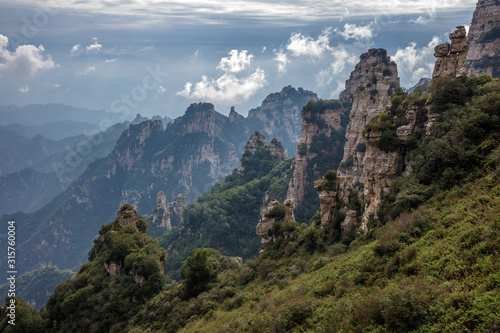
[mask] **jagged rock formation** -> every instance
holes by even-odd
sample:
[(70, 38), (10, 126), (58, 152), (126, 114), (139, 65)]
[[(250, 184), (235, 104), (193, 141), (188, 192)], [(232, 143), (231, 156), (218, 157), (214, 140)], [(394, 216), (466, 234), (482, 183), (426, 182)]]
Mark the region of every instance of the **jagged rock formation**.
[(245, 171), (244, 164), (248, 157), (256, 153), (260, 150), (271, 153), (270, 155), (280, 161), (283, 161), (287, 159), (287, 155), (285, 150), (282, 144), (274, 137), (268, 145), (265, 136), (258, 131), (251, 135), (245, 147), (238, 170), (241, 174)]
[(456, 30), (449, 35), (451, 43), (444, 43), (436, 46), (434, 56), (438, 58), (436, 61), (432, 77), (433, 80), (442, 77), (463, 77), (467, 75), (467, 66), (466, 59), (468, 47), (466, 36), (466, 31), (464, 26), (458, 26)]
[(118, 212), (116, 220), (121, 227), (129, 226), (130, 225), (136, 228), (138, 228), (136, 224), (139, 218), (139, 215), (135, 209), (130, 205), (123, 205)]
[(320, 201), (320, 211), (321, 227), (325, 227), (331, 223), (333, 216), (333, 211), (337, 204), (337, 198), (336, 183), (329, 180), (324, 177), (322, 177), (314, 182), (314, 186), (317, 190)]
[(342, 101), (352, 101), (352, 109), (349, 116), (350, 121), (346, 131), (343, 159), (338, 171), (338, 199), (348, 204), (349, 188), (361, 189), (364, 182), (363, 161), (365, 155), (366, 143), (363, 137), (362, 133), (366, 125), (374, 116), (378, 115), (389, 102), (391, 96), (399, 86), (399, 80), (397, 66), (387, 55), (386, 49), (371, 49), (366, 53), (362, 54), (358, 63), (346, 83), (346, 89), (339, 95)]
[(314, 190), (313, 185), (314, 180), (325, 172), (324, 168), (328, 167), (324, 161), (320, 160), (321, 157), (339, 153), (338, 148), (342, 147), (341, 138), (339, 135), (342, 129), (341, 118), (344, 109), (342, 105), (338, 100), (326, 101), (321, 101), (315, 102), (311, 102), (302, 109), (302, 134), (293, 164), (294, 172), (288, 188), (287, 198), (293, 201), (297, 208), (303, 203), (307, 190)]
[[(318, 96), (313, 92), (300, 88), (296, 89), (291, 86), (283, 87), (282, 92), (270, 94), (262, 103), (260, 107), (250, 110), (248, 114), (249, 128), (262, 128), (259, 130), (268, 137), (275, 137), (282, 142), (288, 154), (291, 155), (294, 153), (301, 136), (301, 111), (303, 106), (307, 104), (310, 99), (318, 100)], [(235, 114), (231, 117), (238, 118)]]
[[(277, 217), (269, 216), (269, 212), (281, 205), (278, 200), (273, 199), (269, 204), (261, 209), (261, 218), (259, 222), (256, 227), (256, 232), (261, 240), (261, 245), (263, 251), (276, 239), (271, 235), (269, 235), (269, 232), (272, 228), (275, 222), (280, 218)], [(293, 214), (293, 201), (285, 201), (286, 210), (285, 214), (281, 218), (282, 219), (292, 219), (294, 215)]]
[(486, 73), (494, 77), (500, 77), (500, 2), (497, 0), (479, 0), (476, 7), (468, 33), (469, 48), (466, 59), (469, 71), (469, 75), (477, 75), (482, 73)]
[(152, 216), (153, 220), (152, 223), (162, 228), (166, 228), (167, 230), (171, 230), (172, 226), (170, 218), (170, 213), (165, 193), (163, 191), (159, 191), (156, 198), (157, 206), (155, 210), (153, 211)]
[(230, 270), (235, 269), (242, 265), (243, 261), (244, 260), (240, 257), (232, 256), (222, 256), (221, 261), (221, 268), (224, 270)]
[(160, 190), (157, 195), (156, 201), (157, 205), (156, 209), (152, 213), (152, 224), (157, 227), (166, 229), (171, 230), (173, 226), (181, 225), (183, 217), (182, 217), (184, 209), (187, 205), (186, 199), (184, 195), (180, 194), (176, 198), (173, 202), (169, 203), (164, 192)]

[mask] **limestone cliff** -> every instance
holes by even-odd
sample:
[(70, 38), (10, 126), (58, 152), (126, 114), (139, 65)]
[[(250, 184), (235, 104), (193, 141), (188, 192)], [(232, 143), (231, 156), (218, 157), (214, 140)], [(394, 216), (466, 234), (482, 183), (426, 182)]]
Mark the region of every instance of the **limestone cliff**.
[(350, 120), (346, 130), (344, 152), (342, 162), (339, 168), (338, 198), (348, 204), (349, 188), (361, 189), (364, 182), (363, 163), (366, 146), (362, 133), (367, 123), (383, 109), (389, 102), (391, 96), (399, 86), (397, 66), (387, 55), (386, 49), (371, 49), (360, 56), (360, 61), (346, 82), (346, 88), (340, 95), (341, 101), (352, 102), (352, 108), (349, 116)]
[[(317, 100), (318, 98), (316, 94), (310, 91), (300, 88), (296, 89), (291, 86), (283, 87), (281, 92), (271, 94), (265, 98), (260, 107), (250, 110), (248, 114), (248, 122), (250, 128), (261, 128), (260, 131), (268, 137), (276, 137), (284, 146), (289, 156), (293, 155), (301, 137), (301, 111), (303, 106), (307, 104), (310, 99)], [(233, 119), (237, 116), (233, 114)]]
[(164, 228), (168, 230), (172, 230), (172, 226), (176, 226), (181, 224), (183, 217), (182, 217), (184, 209), (187, 205), (186, 200), (184, 195), (178, 195), (174, 201), (170, 203), (168, 202), (165, 194), (163, 191), (159, 191), (157, 195), (156, 201), (157, 205), (155, 210), (153, 210), (152, 215), (152, 225), (160, 228)]
[(476, 7), (468, 33), (469, 48), (466, 59), (469, 71), (469, 75), (477, 75), (482, 73), (486, 73), (494, 77), (500, 77), (500, 2), (497, 0), (479, 0)]
[(265, 250), (271, 243), (275, 241), (275, 235), (271, 235), (270, 232), (275, 222), (288, 219), (292, 221), (294, 217), (293, 210), (293, 201), (287, 199), (284, 204), (280, 204), (278, 200), (273, 199), (269, 204), (261, 209), (261, 218), (259, 222), (256, 227), (256, 232), (261, 240), (261, 244), (262, 250)]
[(443, 77), (463, 77), (467, 75), (466, 60), (468, 45), (466, 37), (466, 31), (464, 26), (458, 26), (456, 30), (449, 35), (451, 43), (444, 43), (436, 46), (434, 56), (437, 57), (432, 77), (433, 80)]
[(287, 160), (287, 155), (285, 150), (282, 144), (274, 137), (268, 145), (265, 136), (258, 131), (251, 135), (245, 147), (244, 152), (242, 156), (238, 170), (240, 173), (244, 173), (245, 169), (245, 163), (251, 155), (255, 154), (261, 150), (270, 154), (271, 157), (281, 161)]
[[(302, 205), (306, 196), (309, 197), (315, 193), (313, 183), (317, 178), (328, 170), (332, 168), (332, 164), (339, 163), (342, 152), (343, 140), (343, 129), (341, 120), (344, 109), (342, 103), (337, 100), (326, 101), (320, 100), (316, 102), (311, 101), (302, 109), (302, 135), (293, 164), (294, 171), (289, 186), (287, 194), (287, 198), (292, 200), (298, 208)], [(307, 220), (313, 216), (311, 214), (305, 215), (299, 210), (298, 215), (302, 219)], [(305, 207), (312, 208), (316, 210), (314, 207)]]

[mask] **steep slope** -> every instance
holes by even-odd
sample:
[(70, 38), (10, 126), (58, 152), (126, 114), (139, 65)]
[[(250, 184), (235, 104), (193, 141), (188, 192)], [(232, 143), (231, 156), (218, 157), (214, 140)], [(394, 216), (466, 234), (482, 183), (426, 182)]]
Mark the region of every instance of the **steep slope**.
[(0, 206), (0, 215), (7, 214), (12, 214), (20, 211), (28, 213), (36, 211), (48, 203), (69, 186), (94, 159), (108, 155), (113, 149), (121, 133), (128, 127), (128, 122), (114, 125), (105, 131), (88, 137), (77, 137), (78, 141), (72, 146), (67, 145), (62, 151), (54, 153), (26, 169), (0, 176), (0, 197), (8, 204)]
[[(240, 168), (235, 170), (223, 181), (215, 184), (212, 189), (204, 194), (185, 209), (183, 224), (159, 238), (160, 246), (168, 248), (167, 269), (170, 278), (179, 279), (179, 271), (182, 261), (192, 254), (194, 248), (209, 247), (219, 250), (222, 254), (247, 258), (257, 255), (259, 248), (259, 239), (255, 233), (255, 225), (261, 213), (261, 207), (267, 204), (272, 199), (284, 200), (291, 175), (291, 160), (285, 160), (284, 148), (274, 138), (268, 145), (262, 133), (255, 133), (248, 140), (241, 162)], [(276, 146), (281, 146), (281, 150), (275, 150)], [(257, 140), (262, 144), (256, 145)]]
[(341, 161), (343, 152), (345, 131), (348, 122), (347, 115), (350, 109), (350, 102), (342, 103), (337, 100), (319, 100), (310, 102), (302, 109), (302, 135), (300, 143), (297, 147), (297, 150), (293, 164), (293, 175), (290, 182), (287, 194), (287, 199), (292, 201), (296, 209), (295, 215), (298, 221), (307, 223), (319, 207), (319, 202), (315, 196), (314, 181), (330, 169), (336, 169)]
[[(254, 332), (288, 332), (301, 331), (324, 332), (350, 331), (361, 332), (435, 332), (458, 331), (482, 332), (495, 331), (500, 328), (500, 320), (497, 309), (500, 302), (498, 283), (499, 275), (500, 226), (498, 219), (500, 208), (500, 120), (497, 107), (500, 102), (500, 81), (484, 76), (467, 79), (443, 78), (434, 83), (429, 94), (417, 93), (408, 95), (400, 91), (392, 98), (392, 106), (399, 112), (383, 112), (368, 123), (368, 146), (379, 150), (379, 154), (390, 154), (387, 143), (396, 142), (384, 138), (398, 138), (395, 125), (410, 115), (428, 110), (438, 114), (428, 133), (419, 116), (407, 140), (396, 145), (405, 145), (407, 173), (395, 177), (379, 208), (378, 218), (370, 220), (370, 232), (362, 236), (354, 234), (339, 234), (338, 226), (332, 223), (321, 226), (319, 221), (309, 227), (285, 220), (272, 225), (273, 243), (255, 260), (250, 260), (235, 271), (224, 272), (210, 282), (205, 291), (186, 300), (181, 298), (185, 282), (172, 286), (147, 303), (142, 311), (129, 321), (126, 331), (207, 332), (249, 331)], [(372, 142), (371, 135), (385, 122), (389, 122), (377, 140)], [(319, 190), (335, 185), (333, 175), (325, 175), (325, 179), (334, 182)]]
[(289, 157), (293, 155), (301, 137), (301, 125), (302, 121), (301, 114), (302, 107), (306, 105), (311, 100), (318, 100), (318, 96), (313, 92), (300, 88), (296, 89), (291, 86), (283, 87), (281, 92), (271, 94), (265, 98), (260, 107), (249, 111), (247, 119), (248, 127), (261, 131), (264, 135), (275, 138), (283, 144)]
[[(89, 242), (97, 232), (99, 226), (111, 219), (114, 211), (123, 203), (132, 203), (141, 213), (150, 213), (156, 206), (156, 196), (159, 191), (164, 191), (167, 200), (172, 201), (180, 194), (184, 195), (189, 203), (206, 191), (217, 181), (221, 180), (238, 166), (239, 157), (249, 135), (259, 129), (250, 129), (246, 118), (237, 116), (234, 112), (228, 117), (216, 112), (212, 104), (201, 103), (191, 105), (183, 116), (168, 124), (164, 130), (161, 120), (149, 121), (130, 126), (119, 138), (113, 151), (105, 158), (96, 159), (64, 192), (39, 210), (30, 214), (18, 214), (2, 217), (2, 221), (13, 219), (19, 222), (19, 238), (23, 255), (20, 259), (19, 272), (29, 271), (40, 265), (55, 265), (61, 269), (70, 268), (75, 269), (86, 260)], [(284, 117), (283, 110), (278, 103), (276, 107), (281, 111), (276, 116)], [(288, 103), (292, 99), (284, 99), (283, 103)], [(292, 88), (288, 93), (296, 90)]]
[(494, 77), (500, 77), (500, 70), (498, 65), (500, 62), (500, 3), (495, 0), (479, 0), (476, 7), (469, 30), (468, 36), (469, 48), (467, 55), (467, 64), (470, 75), (477, 75), (482, 73), (486, 73)]

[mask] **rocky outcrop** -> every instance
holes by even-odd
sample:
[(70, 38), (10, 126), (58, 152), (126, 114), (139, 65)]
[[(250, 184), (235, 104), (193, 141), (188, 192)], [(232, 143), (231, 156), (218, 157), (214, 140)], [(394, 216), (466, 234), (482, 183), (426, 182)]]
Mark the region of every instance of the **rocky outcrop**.
[(242, 265), (243, 261), (244, 260), (240, 257), (232, 256), (222, 256), (220, 263), (221, 263), (221, 268), (224, 270), (230, 270), (235, 269)]
[(153, 220), (152, 221), (153, 224), (159, 226), (157, 227), (165, 228), (168, 230), (172, 229), (172, 226), (170, 216), (170, 211), (168, 206), (168, 202), (165, 194), (163, 191), (159, 191), (156, 198), (157, 206), (155, 210), (153, 211), (152, 216)]
[(363, 163), (366, 147), (366, 143), (362, 133), (367, 123), (374, 117), (380, 113), (389, 102), (392, 94), (399, 86), (399, 80), (397, 66), (387, 55), (386, 49), (372, 49), (360, 56), (360, 61), (346, 82), (346, 88), (340, 95), (341, 100), (352, 103), (352, 108), (349, 116), (350, 120), (346, 130), (343, 159), (338, 171), (338, 199), (348, 204), (350, 188), (356, 188), (361, 192), (362, 186), (364, 182)]
[(333, 211), (337, 204), (337, 188), (336, 183), (323, 177), (322, 177), (314, 182), (314, 186), (317, 190), (320, 201), (320, 211), (321, 227), (324, 227), (330, 224), (333, 218)]
[[(269, 234), (269, 232), (278, 218), (274, 217), (268, 216), (268, 213), (275, 208), (280, 204), (278, 200), (273, 199), (269, 204), (261, 209), (261, 218), (259, 222), (256, 227), (256, 232), (261, 240), (261, 244), (262, 250), (265, 250), (269, 245), (275, 241), (275, 237)], [(286, 211), (285, 215), (281, 218), (285, 219), (288, 218), (292, 219), (294, 215), (293, 214), (293, 201), (285, 201)]]
[(342, 145), (340, 137), (336, 139), (336, 135), (342, 130), (341, 117), (343, 110), (343, 106), (338, 100), (324, 101), (321, 100), (316, 102), (311, 102), (302, 109), (302, 135), (297, 150), (293, 164), (294, 172), (289, 184), (286, 198), (292, 200), (297, 207), (301, 205), (308, 188), (314, 190), (313, 185), (314, 180), (327, 171), (321, 169), (326, 167), (323, 165), (319, 169), (317, 158), (321, 155), (336, 154)]
[(114, 277), (120, 275), (121, 271), (121, 263), (119, 262), (110, 261), (109, 263), (104, 263), (105, 270), (106, 270), (110, 277)]
[(437, 57), (432, 77), (433, 80), (443, 77), (462, 77), (467, 76), (467, 67), (466, 58), (468, 49), (468, 45), (466, 37), (466, 31), (464, 26), (458, 26), (456, 30), (449, 35), (451, 43), (444, 43), (436, 46), (434, 56)]
[(469, 73), (469, 75), (477, 75), (482, 73), (486, 73), (494, 77), (500, 77), (500, 2), (497, 0), (479, 0), (476, 7), (468, 33), (469, 49), (466, 57)]
[[(275, 137), (284, 144), (287, 154), (291, 156), (295, 151), (301, 137), (301, 111), (303, 106), (307, 104), (310, 99), (318, 100), (318, 96), (313, 92), (300, 88), (296, 89), (291, 86), (283, 87), (281, 92), (268, 95), (262, 103), (260, 107), (250, 110), (247, 118), (250, 128), (261, 128), (260, 131), (268, 137)], [(233, 114), (233, 119), (237, 116)]]
[(139, 217), (139, 215), (135, 209), (130, 205), (126, 204), (122, 206), (118, 212), (116, 220), (121, 227), (125, 227), (126, 226), (131, 225), (137, 228), (136, 222), (138, 221)]
[(283, 161), (287, 159), (287, 155), (285, 150), (282, 144), (274, 137), (268, 145), (265, 136), (258, 131), (251, 135), (245, 147), (238, 169), (239, 173), (244, 173), (245, 169), (244, 166), (245, 162), (250, 156), (255, 154), (259, 151), (262, 150), (270, 153), (271, 157), (272, 157), (280, 161)]

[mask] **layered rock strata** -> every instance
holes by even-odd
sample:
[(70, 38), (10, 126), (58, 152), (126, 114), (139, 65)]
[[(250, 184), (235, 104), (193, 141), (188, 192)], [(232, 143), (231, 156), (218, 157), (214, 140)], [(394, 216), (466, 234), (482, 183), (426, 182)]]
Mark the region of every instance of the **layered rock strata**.
[(468, 49), (468, 45), (466, 35), (466, 31), (464, 26), (458, 26), (456, 30), (449, 35), (451, 43), (444, 43), (436, 46), (434, 56), (437, 57), (432, 77), (433, 80), (443, 77), (462, 77), (467, 76), (467, 65), (466, 58)]
[(399, 86), (399, 80), (396, 62), (391, 61), (385, 49), (372, 49), (360, 56), (360, 61), (346, 82), (346, 88), (340, 95), (341, 100), (352, 103), (352, 108), (349, 116), (350, 120), (346, 133), (343, 159), (338, 171), (338, 199), (348, 204), (350, 188), (356, 188), (361, 192), (365, 178), (363, 171), (363, 160), (365, 155), (366, 143), (362, 133), (367, 123), (387, 106), (392, 95)]
[(486, 73), (494, 77), (500, 77), (500, 2), (497, 0), (479, 0), (476, 7), (468, 33), (469, 49), (466, 57), (469, 75), (477, 75), (482, 73)]

